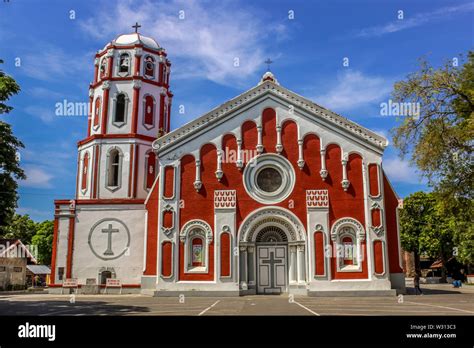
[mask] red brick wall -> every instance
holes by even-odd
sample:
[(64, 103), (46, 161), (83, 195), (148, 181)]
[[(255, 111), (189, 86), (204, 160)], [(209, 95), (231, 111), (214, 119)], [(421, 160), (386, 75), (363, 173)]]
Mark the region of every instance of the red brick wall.
[(390, 273), (399, 273), (404, 272), (400, 266), (399, 258), (400, 252), (398, 244), (398, 238), (397, 223), (396, 210), (398, 206), (398, 200), (388, 181), (384, 173), (383, 178), (385, 205), (386, 229), (386, 234), (387, 246), (389, 262), (389, 269)]
[[(348, 178), (352, 184), (346, 193), (341, 186), (342, 176), (341, 150), (338, 145), (332, 144), (327, 147), (326, 164), (329, 175), (325, 182), (321, 179), (319, 172), (321, 168), (319, 138), (312, 134), (306, 136), (304, 140), (304, 157), (306, 164), (302, 171), (297, 166), (298, 155), (297, 130), (296, 122), (288, 121), (282, 125), (282, 142), (284, 149), (282, 156), (286, 157), (294, 167), (296, 178), (296, 184), (294, 190), (290, 196), (282, 202), (275, 205), (291, 210), (306, 226), (306, 189), (328, 189), (330, 200), (329, 218), (331, 227), (338, 218), (349, 217), (357, 219), (365, 228), (362, 170), (362, 158), (357, 154), (350, 154), (347, 167)], [(195, 162), (193, 156), (189, 155), (184, 156), (181, 162), (181, 176), (179, 180), (181, 187), (181, 198), (185, 206), (180, 210), (179, 230), (188, 221), (194, 219), (203, 219), (214, 229), (213, 190), (232, 189), (237, 190), (237, 206), (236, 211), (237, 229), (248, 215), (264, 205), (253, 200), (245, 191), (242, 180), (242, 172), (237, 168), (235, 163), (223, 163), (222, 168), (224, 175), (220, 182), (215, 178), (216, 163), (216, 148), (208, 143), (201, 148), (201, 180), (203, 185), (201, 190), (197, 193), (193, 185), (195, 178)], [(276, 125), (274, 110), (268, 109), (263, 112), (262, 124), (263, 134), (263, 143), (266, 152), (275, 152), (276, 138)], [(255, 151), (258, 137), (256, 125), (253, 121), (247, 121), (241, 127), (242, 141), (242, 149)], [(213, 253), (214, 243), (211, 243), (209, 253), (209, 274), (184, 275), (184, 267), (183, 246), (180, 244), (180, 280), (214, 280), (213, 268)], [(335, 261), (332, 262), (333, 274), (335, 279), (346, 279), (367, 278), (367, 263), (365, 241), (363, 245), (364, 255), (361, 272), (339, 273), (335, 271)], [(236, 151), (238, 145), (235, 138), (232, 134), (228, 134), (223, 137), (222, 150), (229, 149)]]

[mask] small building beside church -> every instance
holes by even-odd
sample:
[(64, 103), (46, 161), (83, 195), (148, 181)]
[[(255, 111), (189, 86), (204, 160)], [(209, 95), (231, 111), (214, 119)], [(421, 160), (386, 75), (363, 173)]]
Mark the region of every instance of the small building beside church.
[(70, 200), (55, 200), (55, 226), (50, 291), (59, 292), (65, 279), (76, 279), (79, 288), (94, 278), (99, 286), (105, 287), (109, 277), (120, 281), (123, 292), (139, 292), (161, 296), (188, 294), (230, 296), (251, 294), (364, 295), (390, 295), (404, 288), (404, 275), (401, 266), (398, 220), (398, 198), (383, 169), (383, 154), (388, 141), (383, 137), (285, 88), (272, 72), (266, 72), (253, 87), (205, 114), (175, 130), (169, 129), (173, 95), (170, 89), (171, 64), (164, 49), (153, 39), (137, 33), (119, 35), (96, 53), (94, 77), (89, 89), (90, 109), (86, 137), (78, 143), (76, 195)]
[(30, 265), (36, 265), (37, 260), (27, 246), (26, 246), (18, 239), (2, 239), (0, 241), (0, 290), (24, 290), (27, 286), (27, 267)]

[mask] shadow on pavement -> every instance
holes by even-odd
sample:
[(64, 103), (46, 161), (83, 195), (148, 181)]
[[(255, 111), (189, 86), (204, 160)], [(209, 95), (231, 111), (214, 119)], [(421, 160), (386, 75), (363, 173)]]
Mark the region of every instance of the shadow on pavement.
[[(423, 286), (420, 287), (424, 295), (437, 295), (456, 294), (460, 294), (463, 293), (459, 291), (455, 288), (449, 290), (443, 289), (435, 289), (423, 288)], [(406, 287), (407, 294), (410, 295), (415, 295), (415, 289), (412, 287)]]
[(132, 313), (137, 313), (137, 314), (149, 312), (149, 308), (145, 307), (129, 305), (122, 305), (98, 301), (77, 301), (74, 303), (70, 303), (68, 299), (64, 301), (43, 301), (39, 303), (36, 301), (16, 301), (12, 302), (6, 301), (0, 301), (0, 315), (10, 316), (33, 315), (43, 315), (47, 314), (56, 315), (74, 315), (78, 314), (85, 315), (111, 315), (115, 316), (126, 315)]

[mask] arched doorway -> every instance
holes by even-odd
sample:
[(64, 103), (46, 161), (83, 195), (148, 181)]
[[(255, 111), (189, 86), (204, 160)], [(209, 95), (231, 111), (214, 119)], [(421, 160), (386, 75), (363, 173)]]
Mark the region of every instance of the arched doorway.
[(239, 278), (240, 288), (248, 293), (267, 294), (278, 294), (289, 292), (294, 288), (306, 285), (306, 233), (302, 223), (292, 212), (280, 207), (265, 207), (257, 210), (244, 220), (239, 229)]
[(114, 268), (110, 267), (101, 267), (98, 271), (98, 280), (100, 285), (106, 285), (107, 279), (112, 278), (116, 278), (116, 274)]
[(280, 294), (287, 291), (288, 284), (287, 259), (287, 252), (288, 240), (285, 232), (279, 227), (270, 225), (261, 229), (258, 233), (256, 238), (257, 278), (257, 293), (262, 294)]
[(112, 278), (112, 272), (108, 271), (102, 271), (100, 275), (100, 283), (101, 285), (105, 285), (107, 281), (107, 279)]

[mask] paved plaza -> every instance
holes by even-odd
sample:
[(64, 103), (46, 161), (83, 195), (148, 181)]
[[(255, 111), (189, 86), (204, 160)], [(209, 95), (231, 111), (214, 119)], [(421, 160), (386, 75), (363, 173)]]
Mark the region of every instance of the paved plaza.
[(107, 315), (176, 315), (180, 316), (221, 315), (311, 315), (322, 316), (333, 315), (340, 316), (357, 315), (368, 316), (407, 315), (411, 316), (420, 315), (439, 315), (443, 316), (474, 315), (474, 286), (465, 286), (460, 289), (454, 289), (448, 283), (439, 285), (424, 285), (424, 296), (411, 295), (413, 289), (409, 289), (409, 294), (402, 297), (315, 297), (296, 296), (290, 299), (287, 295), (271, 296), (215, 297), (153, 297), (141, 295), (58, 295), (18, 293), (14, 294), (0, 293), (0, 315), (37, 315), (41, 316), (62, 315), (68, 316)]

